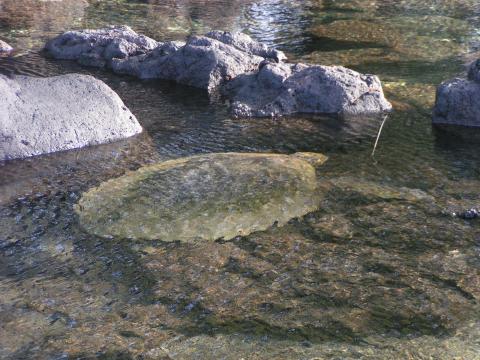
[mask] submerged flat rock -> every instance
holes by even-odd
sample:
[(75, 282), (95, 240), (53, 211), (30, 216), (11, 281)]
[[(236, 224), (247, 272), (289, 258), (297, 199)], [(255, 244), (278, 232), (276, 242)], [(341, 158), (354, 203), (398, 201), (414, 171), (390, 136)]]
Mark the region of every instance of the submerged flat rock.
[(413, 189), (402, 187), (397, 188), (368, 181), (361, 180), (351, 177), (339, 177), (331, 180), (331, 183), (336, 187), (344, 191), (354, 192), (362, 195), (367, 198), (376, 198), (384, 200), (401, 200), (410, 202), (427, 201), (434, 201), (434, 198), (423, 191), (419, 189)]
[(327, 158), (320, 154), (292, 155), (228, 153), (218, 153), (177, 159), (145, 167), (121, 177), (106, 182), (84, 194), (75, 208), (82, 226), (90, 233), (103, 237), (116, 237), (136, 239), (191, 242), (197, 240), (231, 239), (239, 235), (247, 235), (255, 231), (266, 230), (276, 222), (280, 226), (295, 217), (302, 216), (316, 209), (318, 205), (316, 193), (317, 184), (314, 166), (324, 162)]

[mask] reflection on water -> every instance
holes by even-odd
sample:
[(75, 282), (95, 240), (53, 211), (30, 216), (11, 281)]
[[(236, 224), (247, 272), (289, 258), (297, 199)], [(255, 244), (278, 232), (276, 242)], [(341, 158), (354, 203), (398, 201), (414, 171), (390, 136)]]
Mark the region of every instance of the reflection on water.
[(0, 34), (21, 52), (32, 47), (41, 48), (46, 36), (51, 36), (67, 28), (74, 26), (79, 26), (88, 5), (86, 0), (39, 1), (36, 0), (0, 0)]
[[(477, 359), (480, 347), (480, 234), (478, 221), (468, 222), (449, 216), (454, 211), (480, 205), (480, 157), (477, 134), (432, 131), (429, 116), (437, 83), (462, 72), (469, 49), (478, 49), (479, 4), (473, 0), (340, 0), (174, 1), (56, 1), (0, 0), (0, 37), (18, 48), (14, 58), (0, 60), (0, 71), (45, 76), (73, 72), (91, 73), (114, 88), (146, 129), (145, 134), (114, 144), (0, 164), (0, 357), (10, 359), (42, 358), (163, 359), (215, 358), (324, 358)], [(279, 46), (295, 60), (347, 65), (364, 72), (379, 74), (396, 110), (388, 118), (374, 158), (370, 157), (379, 119), (357, 119), (343, 124), (334, 119), (313, 117), (231, 120), (224, 105), (212, 102), (204, 92), (171, 83), (141, 81), (46, 58), (39, 51), (46, 38), (70, 28), (97, 27), (112, 23), (126, 24), (157, 39), (178, 39), (214, 28), (243, 29), (262, 41)], [(230, 241), (204, 244), (152, 243), (103, 240), (86, 234), (79, 226), (72, 208), (84, 191), (106, 180), (155, 161), (194, 154), (223, 151), (274, 152), (318, 151), (328, 154), (331, 160), (317, 172), (324, 196), (318, 211), (284, 226)]]

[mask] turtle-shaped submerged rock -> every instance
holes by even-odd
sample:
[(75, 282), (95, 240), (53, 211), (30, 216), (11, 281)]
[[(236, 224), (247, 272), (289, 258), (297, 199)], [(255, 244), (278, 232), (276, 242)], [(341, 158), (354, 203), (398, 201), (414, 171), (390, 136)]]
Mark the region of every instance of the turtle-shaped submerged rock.
[(302, 216), (318, 208), (317, 184), (315, 166), (322, 164), (327, 159), (323, 154), (299, 153), (292, 155), (229, 153), (218, 153), (182, 158), (147, 166), (118, 178), (107, 181), (85, 193), (75, 207), (81, 224), (89, 233), (108, 238), (115, 237), (146, 240), (181, 241), (189, 242), (200, 240), (230, 239), (240, 235), (247, 235), (255, 231), (265, 230), (277, 222), (279, 227), (294, 217)]

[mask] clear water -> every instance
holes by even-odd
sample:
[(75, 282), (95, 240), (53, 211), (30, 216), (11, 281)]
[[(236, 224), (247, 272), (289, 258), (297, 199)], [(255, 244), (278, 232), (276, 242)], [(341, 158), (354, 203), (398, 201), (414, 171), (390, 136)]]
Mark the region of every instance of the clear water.
[[(446, 133), (432, 129), (429, 116), (437, 83), (462, 73), (479, 48), (480, 5), (475, 0), (359, 0), (289, 1), (285, 0), (79, 1), (0, 0), (0, 37), (17, 48), (14, 58), (0, 58), (0, 71), (43, 76), (74, 72), (89, 73), (103, 80), (115, 89), (146, 129), (144, 135), (114, 144), (0, 164), (0, 359), (312, 359), (480, 359), (480, 221), (464, 221), (449, 215), (453, 211), (480, 205), (479, 134), (475, 131)], [(388, 118), (374, 158), (371, 153), (379, 123), (372, 119), (361, 119), (349, 124), (332, 119), (309, 117), (231, 120), (224, 105), (211, 103), (204, 92), (169, 83), (141, 81), (46, 58), (40, 50), (46, 40), (64, 30), (99, 27), (108, 24), (126, 24), (156, 39), (179, 39), (211, 29), (244, 30), (259, 40), (283, 49), (292, 60), (343, 65), (380, 76), (395, 110)], [(326, 193), (318, 211), (285, 226), (228, 242), (190, 244), (130, 243), (116, 239), (106, 241), (90, 236), (79, 227), (72, 209), (82, 192), (106, 180), (155, 161), (201, 153), (222, 151), (273, 152), (318, 151), (331, 157), (318, 174)], [(406, 188), (422, 190), (430, 196), (427, 200), (414, 198)]]

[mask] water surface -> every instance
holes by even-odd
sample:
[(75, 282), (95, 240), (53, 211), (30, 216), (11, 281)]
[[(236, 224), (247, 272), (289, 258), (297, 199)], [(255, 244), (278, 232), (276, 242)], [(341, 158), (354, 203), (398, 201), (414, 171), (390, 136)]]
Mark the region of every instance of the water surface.
[[(47, 76), (75, 72), (91, 74), (107, 82), (127, 104), (146, 130), (142, 135), (118, 143), (0, 164), (0, 357), (8, 359), (189, 359), (193, 358), (256, 359), (389, 359), (480, 359), (480, 223), (451, 217), (452, 212), (480, 205), (480, 153), (473, 133), (441, 133), (430, 126), (430, 113), (436, 86), (444, 79), (463, 74), (465, 64), (475, 57), (479, 42), (480, 5), (475, 0), (382, 0), (296, 1), (279, 0), (77, 1), (0, 0), (0, 37), (16, 47), (15, 57), (0, 59), (0, 72)], [(344, 65), (363, 72), (379, 74), (395, 110), (388, 118), (374, 158), (371, 153), (379, 123), (373, 118), (346, 122), (320, 117), (234, 120), (229, 117), (225, 105), (212, 102), (203, 91), (161, 81), (146, 82), (44, 57), (40, 50), (46, 40), (65, 30), (100, 27), (109, 24), (125, 24), (158, 40), (177, 39), (212, 29), (243, 30), (259, 40), (282, 49), (295, 61)], [(224, 242), (191, 244), (137, 243), (116, 239), (106, 241), (83, 232), (72, 209), (83, 192), (101, 182), (156, 161), (195, 154), (227, 151), (292, 153), (298, 151), (324, 152), (331, 160), (317, 172), (325, 194), (318, 211), (281, 227)]]

